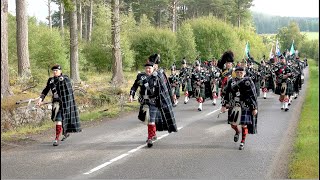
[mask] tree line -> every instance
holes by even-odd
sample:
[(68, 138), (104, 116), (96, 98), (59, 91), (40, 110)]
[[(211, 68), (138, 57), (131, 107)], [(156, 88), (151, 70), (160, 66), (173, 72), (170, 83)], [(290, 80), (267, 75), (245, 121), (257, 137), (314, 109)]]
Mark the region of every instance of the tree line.
[[(1, 0), (1, 7), (1, 47), (1, 76), (1, 97), (11, 95), (9, 77), (20, 79), (35, 77), (44, 77), (38, 69), (46, 69), (55, 63), (62, 64), (65, 73), (69, 73), (71, 78), (75, 82), (80, 82), (85, 79), (85, 72), (89, 71), (100, 72), (112, 72), (112, 83), (119, 84), (125, 82), (122, 71), (129, 71), (141, 69), (148, 56), (153, 53), (160, 53), (163, 68), (169, 67), (174, 63), (179, 63), (184, 56), (191, 64), (195, 59), (208, 60), (214, 57), (219, 59), (223, 52), (230, 49), (234, 51), (236, 60), (241, 60), (244, 56), (244, 49), (246, 42), (250, 42), (252, 56), (259, 59), (268, 54), (271, 47), (277, 37), (266, 38), (257, 34), (253, 25), (249, 9), (252, 4), (251, 0), (244, 1), (236, 0), (221, 1), (217, 0), (157, 0), (153, 1), (143, 0), (134, 0), (130, 1), (120, 0), (47, 0), (48, 12), (48, 22), (37, 22), (36, 17), (27, 17), (25, 0), (16, 1), (16, 16), (7, 13), (8, 0)], [(55, 3), (59, 5), (59, 10), (51, 13), (50, 4)], [(302, 47), (303, 37), (296, 41), (297, 48)], [(279, 34), (283, 47), (287, 46), (286, 42), (281, 39)], [(299, 29), (293, 32), (289, 26), (290, 32), (300, 33)]]
[(255, 12), (252, 12), (253, 21), (255, 25), (256, 31), (259, 34), (273, 34), (277, 33), (278, 29), (282, 28), (283, 27), (288, 26), (291, 21), (295, 21), (298, 25), (300, 29), (300, 31), (305, 32), (319, 32), (319, 18), (298, 17), (287, 17), (273, 16)]

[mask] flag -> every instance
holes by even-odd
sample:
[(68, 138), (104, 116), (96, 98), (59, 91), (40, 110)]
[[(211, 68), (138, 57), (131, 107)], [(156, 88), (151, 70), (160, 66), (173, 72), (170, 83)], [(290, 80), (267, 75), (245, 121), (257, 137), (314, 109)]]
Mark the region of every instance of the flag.
[(269, 56), (269, 58), (273, 58), (274, 57), (273, 50), (274, 45), (272, 45)]
[(293, 40), (290, 51), (290, 55), (291, 55), (295, 54), (294, 45), (294, 40)]
[(245, 54), (247, 58), (249, 58), (250, 52), (250, 46), (248, 41), (246, 44), (245, 50)]
[(281, 55), (280, 46), (278, 40), (276, 42), (276, 55), (279, 56)]

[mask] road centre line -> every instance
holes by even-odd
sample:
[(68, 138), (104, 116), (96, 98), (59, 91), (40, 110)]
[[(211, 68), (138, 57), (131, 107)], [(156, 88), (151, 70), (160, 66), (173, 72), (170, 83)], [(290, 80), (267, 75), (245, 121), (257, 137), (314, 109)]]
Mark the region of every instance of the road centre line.
[[(120, 155), (94, 168), (87, 172), (83, 173), (84, 175), (88, 175), (101, 169), (127, 156), (133, 153), (146, 146), (148, 145), (146, 144), (142, 144), (144, 145), (141, 145), (131, 150), (126, 153)], [(169, 135), (169, 133), (167, 133), (157, 138), (158, 139), (153, 142), (155, 142)], [(179, 127), (178, 130), (182, 129), (184, 127)]]
[(219, 110), (221, 109), (219, 108), (205, 115), (206, 116), (210, 115), (218, 111)]

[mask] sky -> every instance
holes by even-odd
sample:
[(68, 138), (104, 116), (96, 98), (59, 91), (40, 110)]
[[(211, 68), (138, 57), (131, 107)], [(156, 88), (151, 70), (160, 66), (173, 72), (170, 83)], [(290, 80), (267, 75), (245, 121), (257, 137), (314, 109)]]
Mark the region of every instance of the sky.
[(254, 7), (249, 8), (253, 11), (271, 15), (281, 16), (284, 17), (318, 17), (319, 19), (319, 0), (253, 0)]
[[(319, 0), (253, 0), (254, 6), (250, 10), (271, 15), (293, 17), (319, 17)], [(48, 9), (46, 5), (46, 0), (27, 0), (27, 5), (28, 3), (27, 10), (29, 16), (35, 16), (40, 21), (47, 22), (46, 18), (48, 15)], [(8, 0), (9, 12), (15, 15), (15, 0)], [(57, 11), (59, 6), (52, 2), (52, 9)]]
[[(47, 1), (49, 0), (26, 0), (27, 4), (27, 11), (29, 16), (34, 16), (36, 17), (38, 21), (48, 22), (49, 21), (45, 18), (48, 16), (48, 12)], [(15, 17), (15, 11), (16, 7), (15, 2), (17, 0), (8, 0), (8, 7), (9, 13), (13, 14)], [(53, 3), (51, 3), (52, 14), (54, 11), (58, 11), (59, 8), (57, 4)]]

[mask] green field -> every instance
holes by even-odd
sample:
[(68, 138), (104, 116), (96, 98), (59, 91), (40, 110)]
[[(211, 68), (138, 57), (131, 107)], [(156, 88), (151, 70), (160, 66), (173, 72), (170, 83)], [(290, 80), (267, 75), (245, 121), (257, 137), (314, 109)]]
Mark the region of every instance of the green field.
[(319, 32), (301, 32), (302, 34), (306, 34), (307, 38), (310, 40), (314, 40), (319, 39)]

